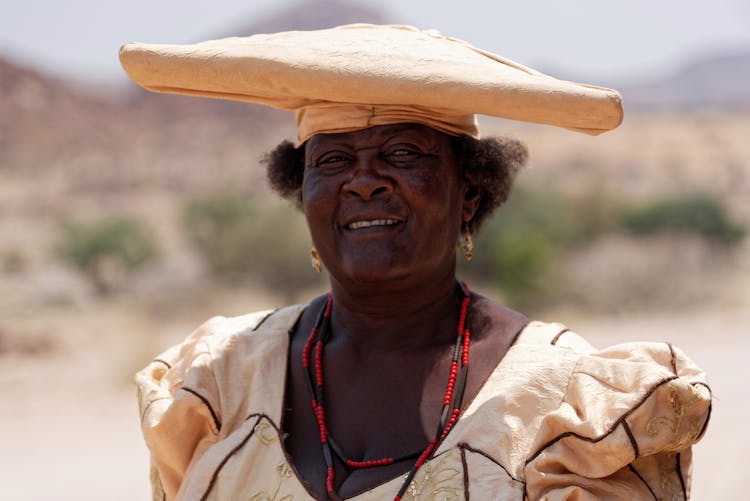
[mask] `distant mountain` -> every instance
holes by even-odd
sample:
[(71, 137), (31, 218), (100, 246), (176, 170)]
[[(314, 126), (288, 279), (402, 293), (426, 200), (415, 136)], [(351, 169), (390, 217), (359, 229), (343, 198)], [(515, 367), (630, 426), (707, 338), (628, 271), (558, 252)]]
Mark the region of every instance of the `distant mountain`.
[(73, 85), (26, 68), (20, 64), (0, 57), (0, 154), (0, 160), (10, 160), (23, 166), (32, 157), (37, 164), (42, 159), (52, 161), (59, 149), (77, 145), (98, 143), (106, 134), (113, 133), (118, 124), (111, 118), (119, 116), (119, 106), (115, 103), (77, 92)]
[[(0, 56), (0, 179), (0, 187), (16, 186), (8, 181), (44, 185), (45, 189), (31, 190), (27, 193), (43, 193), (36, 205), (97, 194), (127, 193), (142, 186), (176, 193), (204, 189), (221, 184), (250, 189), (262, 184), (263, 170), (250, 167), (257, 164), (258, 155), (283, 138), (285, 133), (277, 129), (279, 114), (265, 108), (253, 108), (214, 100), (160, 95), (127, 99), (115, 91), (93, 93), (85, 85), (66, 82), (32, 70)], [(222, 176), (214, 175), (216, 165), (222, 165)]]
[(234, 36), (246, 36), (261, 33), (271, 33), (296, 30), (314, 30), (327, 28), (345, 24), (358, 23), (385, 24), (394, 22), (382, 9), (356, 4), (343, 0), (311, 0), (287, 7), (268, 16), (244, 25), (233, 26), (231, 30), (218, 35), (219, 37)]
[(722, 109), (750, 108), (750, 49), (738, 52), (715, 54), (690, 61), (675, 72), (662, 78), (638, 82), (620, 87), (627, 108), (671, 110)]

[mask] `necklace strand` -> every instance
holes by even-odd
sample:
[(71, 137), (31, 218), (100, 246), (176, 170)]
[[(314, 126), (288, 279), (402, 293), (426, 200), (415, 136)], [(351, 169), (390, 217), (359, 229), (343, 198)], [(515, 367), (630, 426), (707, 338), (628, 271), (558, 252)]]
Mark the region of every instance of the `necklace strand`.
[(321, 445), (327, 470), (326, 477), (326, 489), (329, 496), (335, 493), (335, 472), (333, 459), (335, 455), (348, 469), (363, 469), (389, 465), (409, 459), (417, 458), (393, 501), (400, 501), (417, 472), (431, 456), (439, 443), (443, 440), (455, 424), (461, 412), (461, 403), (465, 386), (469, 363), (470, 329), (468, 318), (468, 310), (470, 302), (470, 292), (465, 284), (460, 283), (459, 287), (463, 296), (460, 311), (448, 380), (443, 400), (443, 407), (435, 435), (424, 450), (397, 457), (388, 457), (371, 460), (357, 461), (346, 458), (329, 432), (326, 421), (324, 401), (323, 355), (325, 343), (330, 339), (330, 321), (333, 304), (332, 292), (328, 294), (326, 301), (319, 313), (303, 350), (302, 361), (311, 395), (312, 409), (318, 425)]

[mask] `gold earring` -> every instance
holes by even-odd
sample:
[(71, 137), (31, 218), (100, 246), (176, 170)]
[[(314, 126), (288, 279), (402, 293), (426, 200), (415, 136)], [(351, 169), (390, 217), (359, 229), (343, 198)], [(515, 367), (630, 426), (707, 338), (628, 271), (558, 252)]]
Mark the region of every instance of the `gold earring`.
[(473, 256), (474, 244), (473, 239), (471, 233), (469, 229), (468, 223), (465, 223), (465, 230), (460, 241), (460, 248), (465, 257), (467, 261), (471, 261)]
[(310, 252), (311, 258), (311, 264), (313, 268), (317, 273), (321, 273), (321, 263), (317, 249), (313, 245)]

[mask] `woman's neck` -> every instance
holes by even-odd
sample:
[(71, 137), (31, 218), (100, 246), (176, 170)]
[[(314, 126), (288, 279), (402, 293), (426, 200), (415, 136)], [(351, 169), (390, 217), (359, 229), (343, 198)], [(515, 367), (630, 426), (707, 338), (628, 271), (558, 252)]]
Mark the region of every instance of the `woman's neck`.
[(378, 285), (354, 287), (344, 286), (332, 278), (333, 307), (332, 316), (333, 336), (340, 342), (350, 343), (366, 352), (411, 350), (431, 347), (437, 344), (452, 343), (455, 339), (455, 331), (461, 299), (453, 270), (448, 274), (431, 281), (421, 280), (417, 286), (402, 285), (390, 283), (387, 288)]

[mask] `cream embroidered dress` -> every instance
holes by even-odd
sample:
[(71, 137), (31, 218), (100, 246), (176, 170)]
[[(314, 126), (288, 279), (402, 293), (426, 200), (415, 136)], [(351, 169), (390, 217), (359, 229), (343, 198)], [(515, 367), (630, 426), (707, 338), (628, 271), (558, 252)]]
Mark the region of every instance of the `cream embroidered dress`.
[[(629, 343), (598, 351), (559, 324), (530, 322), (430, 459), (419, 471), (403, 499), (412, 500), (501, 500), (688, 499), (692, 445), (703, 435), (710, 412), (710, 393), (704, 374), (681, 351), (667, 343)], [(143, 432), (152, 456), (152, 483), (155, 500), (314, 500), (296, 474), (284, 450), (280, 424), (283, 404), (290, 330), (305, 307), (293, 306), (272, 313), (264, 312), (233, 318), (216, 317), (203, 325), (178, 346), (168, 350), (137, 375)], [(355, 501), (392, 500), (404, 480), (402, 475), (349, 499)]]

